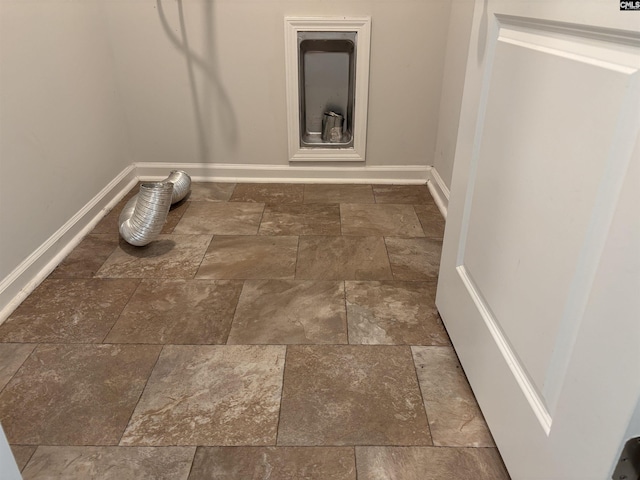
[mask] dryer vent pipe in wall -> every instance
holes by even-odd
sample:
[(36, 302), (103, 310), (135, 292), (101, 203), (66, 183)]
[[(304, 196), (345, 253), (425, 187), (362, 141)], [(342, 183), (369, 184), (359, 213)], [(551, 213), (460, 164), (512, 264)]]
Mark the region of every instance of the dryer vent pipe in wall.
[(123, 239), (130, 244), (136, 246), (145, 246), (158, 237), (166, 221), (169, 210), (172, 204), (180, 201), (190, 192), (191, 178), (183, 171), (171, 171), (168, 178), (160, 182), (151, 182), (142, 184), (138, 193), (128, 201), (119, 217), (119, 232)]

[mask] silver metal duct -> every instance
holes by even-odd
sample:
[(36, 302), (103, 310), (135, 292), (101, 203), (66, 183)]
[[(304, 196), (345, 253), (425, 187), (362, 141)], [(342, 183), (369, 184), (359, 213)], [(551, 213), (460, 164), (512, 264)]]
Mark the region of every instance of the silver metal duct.
[(183, 199), (189, 193), (191, 181), (189, 175), (182, 171), (172, 171), (168, 178), (161, 182), (143, 183), (139, 192), (127, 202), (119, 217), (119, 231), (122, 238), (130, 244), (136, 246), (145, 246), (157, 238), (165, 223), (171, 205)]
[(191, 183), (191, 178), (186, 172), (178, 170), (174, 170), (170, 172), (169, 177), (162, 182), (172, 182), (174, 186), (172, 198), (172, 204), (177, 202), (181, 200), (186, 197), (189, 192)]

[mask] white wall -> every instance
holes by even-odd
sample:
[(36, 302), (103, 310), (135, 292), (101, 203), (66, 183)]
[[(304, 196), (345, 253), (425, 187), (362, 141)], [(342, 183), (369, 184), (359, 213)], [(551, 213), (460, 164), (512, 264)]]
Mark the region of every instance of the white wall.
[(61, 227), (132, 161), (129, 151), (127, 131), (113, 72), (112, 58), (100, 3), (90, 2), (1, 0), (0, 10), (0, 226), (0, 282)]
[[(172, 41), (162, 24), (156, 0), (141, 0), (126, 2), (107, 2), (109, 27), (116, 61), (116, 69), (127, 114), (135, 160), (141, 162), (185, 162), (287, 165), (287, 142), (284, 40), (284, 16), (370, 15), (372, 19), (367, 165), (430, 165), (435, 147), (438, 111), (450, 0), (309, 0), (303, 1), (271, 0), (183, 0), (184, 24), (189, 46), (201, 63), (193, 63), (194, 80), (190, 78), (184, 52)], [(162, 0), (161, 6), (172, 34), (183, 43), (178, 1)], [(194, 102), (194, 84), (198, 102)]]
[(469, 42), (474, 8), (474, 0), (452, 0), (443, 77), (442, 93), (439, 108), (437, 138), (433, 166), (448, 189), (450, 189), (458, 130), (459, 119), (465, 76)]

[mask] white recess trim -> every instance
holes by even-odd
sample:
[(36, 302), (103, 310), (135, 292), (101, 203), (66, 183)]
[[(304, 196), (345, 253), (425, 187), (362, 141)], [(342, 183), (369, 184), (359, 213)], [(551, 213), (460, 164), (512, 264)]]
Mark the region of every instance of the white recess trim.
[(427, 185), (432, 196), (442, 215), (445, 219), (447, 218), (448, 204), (450, 192), (448, 188), (434, 167), (430, 167), (428, 172)]
[[(285, 17), (285, 55), (289, 158), (291, 162), (322, 161), (364, 161), (366, 148), (369, 72), (371, 17), (364, 16), (360, 17)], [(299, 95), (298, 89), (299, 81), (298, 56), (298, 33), (302, 31), (357, 32), (355, 95), (353, 135), (354, 143), (352, 148), (337, 149), (317, 148), (300, 148)]]
[(432, 167), (424, 165), (372, 166), (351, 166), (339, 165), (335, 166), (315, 165), (294, 166), (286, 165), (186, 163), (141, 162), (135, 164), (137, 176), (142, 180), (153, 181), (166, 178), (171, 170), (183, 170), (189, 174), (193, 181), (218, 182), (259, 183), (296, 183), (369, 184), (373, 183), (384, 184), (425, 185)]
[(0, 281), (0, 325), (17, 307), (55, 268), (80, 242), (84, 236), (92, 230), (95, 226), (137, 182), (134, 165), (129, 165), (50, 237), (23, 261), (6, 277)]

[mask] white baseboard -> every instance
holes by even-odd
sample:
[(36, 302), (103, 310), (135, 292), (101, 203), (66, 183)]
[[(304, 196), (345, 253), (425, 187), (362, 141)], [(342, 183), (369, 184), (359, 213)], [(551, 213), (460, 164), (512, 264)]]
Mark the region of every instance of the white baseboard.
[(55, 268), (61, 260), (71, 252), (88, 232), (89, 233), (100, 220), (137, 182), (134, 165), (130, 165), (119, 174), (104, 188), (22, 262), (5, 278), (0, 281), (0, 325), (17, 307)]
[(171, 170), (177, 169), (186, 171), (194, 181), (252, 183), (352, 183), (401, 184), (425, 184), (431, 167), (424, 165), (379, 166), (324, 166), (305, 165), (301, 166), (279, 165), (180, 163), (141, 162), (135, 164), (137, 177), (144, 180), (159, 180), (167, 177)]
[(448, 188), (434, 167), (431, 167), (428, 172), (427, 186), (434, 199), (435, 202), (444, 218), (446, 219), (447, 215), (449, 196), (450, 193)]

